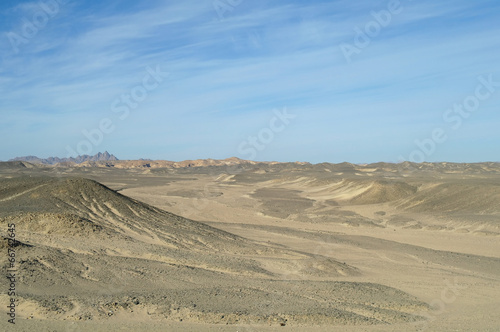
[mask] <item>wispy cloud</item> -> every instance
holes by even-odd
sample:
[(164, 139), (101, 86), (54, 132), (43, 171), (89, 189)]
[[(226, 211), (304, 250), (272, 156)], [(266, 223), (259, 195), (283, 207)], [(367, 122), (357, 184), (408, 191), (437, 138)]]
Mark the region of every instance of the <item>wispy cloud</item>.
[[(171, 159), (187, 159), (213, 153), (213, 157), (226, 157), (237, 154), (236, 145), (250, 133), (258, 131), (274, 108), (289, 107), (301, 118), (258, 156), (264, 159), (324, 161), (350, 160), (360, 162), (395, 159), (401, 150), (410, 149), (415, 136), (423, 135), (439, 122), (444, 109), (467, 94), (474, 86), (477, 75), (492, 73), (500, 80), (500, 68), (497, 61), (500, 5), (493, 1), (401, 1), (403, 9), (349, 65), (339, 48), (339, 43), (352, 43), (356, 26), (361, 28), (372, 19), (371, 12), (386, 9), (387, 2), (312, 1), (244, 2), (220, 22), (211, 2), (109, 2), (101, 4), (69, 3), (17, 53), (13, 52), (5, 33), (21, 33), (24, 18), (30, 19), (40, 6), (36, 1), (0, 6), (1, 19), (0, 79), (2, 126), (2, 139), (12, 142), (0, 157), (6, 159), (22, 154), (63, 155), (66, 149), (60, 142), (77, 142), (83, 138), (81, 131), (96, 126), (103, 117), (114, 119), (117, 128), (95, 151), (106, 148), (123, 158), (153, 157)], [(111, 102), (141, 82), (147, 66), (157, 66), (170, 73), (169, 79), (149, 94), (127, 121), (120, 121), (111, 110)], [(478, 117), (498, 118), (494, 110), (500, 99), (493, 97)], [(467, 151), (451, 156), (437, 151), (434, 159), (467, 160)], [(463, 135), (485, 135), (478, 125), (463, 130)], [(492, 151), (484, 148), (483, 155), (487, 160)], [(451, 147), (455, 141), (449, 140), (446, 147)]]

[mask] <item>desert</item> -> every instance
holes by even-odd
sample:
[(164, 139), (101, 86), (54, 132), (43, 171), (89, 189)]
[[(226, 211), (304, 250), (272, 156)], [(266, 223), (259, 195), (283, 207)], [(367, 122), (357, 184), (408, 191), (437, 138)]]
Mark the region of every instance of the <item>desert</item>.
[[(232, 158), (218, 161), (192, 161), (178, 165), (145, 161), (95, 161), (90, 164), (45, 164), (14, 161), (0, 163), (0, 219), (2, 230), (2, 274), (8, 275), (8, 225), (15, 225), (16, 305), (16, 329), (48, 331), (126, 330), (177, 331), (263, 331), (270, 330), (313, 331), (419, 331), (496, 330), (499, 325), (498, 311), (500, 294), (499, 218), (500, 180), (498, 163), (455, 164), (451, 163), (383, 163), (366, 165), (253, 162)], [(7, 327), (8, 308), (4, 304), (1, 324)], [(1, 289), (9, 289), (9, 279), (2, 278)], [(9, 297), (3, 292), (2, 303), (8, 303)]]
[(499, 0), (280, 0), (136, 1), (3, 0), (0, 9), (0, 332), (103, 332), (107, 331), (226, 332), (296, 331), (301, 332), (415, 332), (500, 331), (500, 4)]

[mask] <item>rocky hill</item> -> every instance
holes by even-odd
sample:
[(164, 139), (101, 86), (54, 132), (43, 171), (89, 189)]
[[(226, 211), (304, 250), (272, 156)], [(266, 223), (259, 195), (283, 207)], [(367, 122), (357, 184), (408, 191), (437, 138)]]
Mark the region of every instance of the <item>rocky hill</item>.
[(67, 158), (51, 157), (43, 159), (35, 156), (17, 157), (8, 161), (24, 161), (34, 163), (52, 165), (60, 163), (65, 163), (69, 162), (77, 164), (80, 164), (84, 162), (93, 161), (93, 162), (98, 161), (116, 161), (119, 159), (106, 151), (103, 153), (100, 152), (93, 156), (88, 155), (84, 155), (80, 156)]
[[(18, 297), (21, 303), (29, 303), (21, 309), (23, 317), (68, 321), (93, 320), (108, 320), (143, 312), (151, 319), (170, 321), (183, 321), (228, 324), (251, 323), (280, 326), (291, 324), (386, 324), (390, 322), (413, 322), (423, 319), (415, 313), (428, 309), (428, 305), (402, 291), (380, 284), (334, 280), (335, 278), (362, 275), (358, 268), (331, 258), (288, 249), (277, 245), (253, 241), (201, 223), (162, 210), (120, 194), (97, 182), (79, 177), (17, 177), (0, 180), (0, 226), (5, 229), (14, 223), (16, 229), (18, 266)], [(1, 273), (6, 275), (6, 256), (0, 257)], [(303, 283), (302, 276), (313, 275), (318, 281)], [(0, 284), (5, 290), (7, 281), (4, 277)], [(5, 234), (0, 246), (6, 248)]]

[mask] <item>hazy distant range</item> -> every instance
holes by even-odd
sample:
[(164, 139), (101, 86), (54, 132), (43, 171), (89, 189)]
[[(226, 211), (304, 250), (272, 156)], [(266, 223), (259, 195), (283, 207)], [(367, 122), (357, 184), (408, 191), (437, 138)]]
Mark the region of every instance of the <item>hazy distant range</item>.
[(84, 155), (80, 156), (67, 158), (51, 157), (44, 159), (35, 156), (31, 156), (17, 157), (8, 161), (27, 161), (25, 162), (44, 164), (53, 165), (58, 163), (71, 162), (78, 164), (89, 161), (115, 161), (120, 160), (115, 156), (106, 151), (103, 153), (100, 152), (93, 156), (88, 155)]

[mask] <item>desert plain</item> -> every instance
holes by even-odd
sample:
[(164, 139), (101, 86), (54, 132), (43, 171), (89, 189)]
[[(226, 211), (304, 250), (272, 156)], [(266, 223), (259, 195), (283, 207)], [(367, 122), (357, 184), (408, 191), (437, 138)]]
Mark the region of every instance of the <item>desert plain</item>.
[[(426, 163), (328, 164), (253, 162), (231, 158), (218, 161), (211, 160), (170, 163), (158, 161), (118, 161), (44, 165), (20, 161), (0, 163), (1, 293), (0, 330), (27, 331), (500, 331), (500, 163), (457, 164), (453, 163)], [(15, 297), (9, 294), (9, 248), (15, 253)], [(8, 323), (10, 298), (15, 298), (15, 324)], [(17, 241), (7, 241), (13, 232)]]

